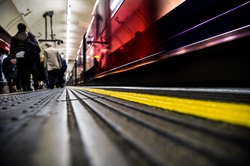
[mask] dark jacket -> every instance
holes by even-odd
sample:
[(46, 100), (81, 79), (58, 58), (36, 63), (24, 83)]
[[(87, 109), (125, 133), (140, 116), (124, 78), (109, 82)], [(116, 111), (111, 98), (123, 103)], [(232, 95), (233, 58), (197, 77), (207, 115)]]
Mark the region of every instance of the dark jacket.
[(63, 73), (66, 72), (67, 68), (67, 66), (66, 61), (62, 58), (61, 57), (62, 68), (60, 69)]
[[(16, 35), (11, 38), (10, 53), (10, 54), (12, 58), (16, 58), (16, 53), (18, 53), (20, 51), (25, 51), (25, 55), (23, 56), (26, 56), (27, 60), (34, 62), (38, 62), (39, 61), (39, 57), (40, 49), (39, 47), (39, 51), (33, 53), (34, 55), (28, 55), (27, 48), (27, 40), (28, 36), (30, 38), (32, 42), (36, 43), (38, 46), (38, 43), (35, 37), (31, 32), (23, 31), (18, 31)], [(29, 56), (29, 58), (27, 57)], [(31, 57), (33, 58), (30, 58)]]
[(18, 31), (20, 32), (17, 32), (17, 34), (11, 38), (10, 53), (10, 54), (12, 58), (16, 58), (16, 53), (20, 51), (25, 51), (26, 49), (27, 38), (28, 36), (26, 31), (21, 31), (23, 32)]
[(2, 67), (5, 78), (17, 78), (17, 65), (12, 63), (11, 60), (11, 56), (9, 56), (4, 59)]

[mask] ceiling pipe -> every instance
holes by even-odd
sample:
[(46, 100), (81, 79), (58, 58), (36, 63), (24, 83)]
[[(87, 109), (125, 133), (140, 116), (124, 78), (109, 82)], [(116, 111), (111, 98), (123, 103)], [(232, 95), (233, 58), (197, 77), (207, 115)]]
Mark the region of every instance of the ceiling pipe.
[(53, 30), (52, 26), (53, 28), (52, 23), (52, 15), (50, 15), (50, 19), (51, 31), (51, 38), (53, 41), (54, 38)]
[(45, 39), (47, 39), (47, 19), (45, 13), (43, 16), (45, 20)]
[(47, 11), (49, 12), (45, 12), (43, 15), (43, 16), (45, 20), (45, 39), (47, 39), (47, 16), (50, 16), (50, 20), (51, 32), (51, 38), (53, 41), (53, 35), (54, 37), (53, 33), (52, 24), (52, 17), (54, 13), (53, 11)]
[[(5, 28), (7, 32), (15, 24), (11, 25), (14, 21), (17, 21), (18, 18), (22, 16), (26, 17), (28, 15), (32, 12), (29, 9), (27, 9), (27, 13), (20, 13), (20, 15), (17, 16), (16, 18), (15, 18), (7, 24), (7, 26)], [(10, 25), (11, 25), (11, 26)], [(10, 27), (9, 27), (10, 26)]]

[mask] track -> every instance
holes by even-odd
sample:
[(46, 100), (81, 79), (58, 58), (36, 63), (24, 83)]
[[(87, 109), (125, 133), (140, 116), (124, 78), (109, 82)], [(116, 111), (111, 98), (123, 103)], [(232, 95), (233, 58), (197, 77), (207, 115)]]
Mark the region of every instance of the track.
[[(82, 164), (87, 165), (249, 165), (250, 145), (250, 133), (248, 128), (221, 122), (212, 121), (197, 117), (145, 105), (91, 92), (87, 89), (69, 87), (65, 89), (48, 90), (18, 95), (12, 95), (8, 97), (1, 97), (1, 134), (0, 139), (1, 143), (1, 162), (16, 165), (21, 162), (32, 165), (42, 165), (47, 163), (53, 163), (57, 165), (78, 165)], [(224, 101), (229, 100), (232, 102), (235, 94), (209, 93), (189, 91), (183, 91), (177, 94), (191, 97), (204, 98), (208, 97)], [(237, 94), (237, 100), (246, 103), (249, 94)], [(31, 141), (29, 146), (22, 145), (27, 139)], [(165, 92), (176, 96), (172, 89)], [(2, 157), (7, 155), (12, 156), (4, 159)], [(123, 90), (118, 91), (136, 91), (135, 90)], [(24, 150), (26, 153), (26, 157), (22, 154)], [(153, 92), (147, 90), (147, 93), (152, 94)], [(163, 91), (159, 92), (163, 96)], [(17, 148), (18, 144), (22, 148)], [(32, 133), (33, 137), (29, 137)]]

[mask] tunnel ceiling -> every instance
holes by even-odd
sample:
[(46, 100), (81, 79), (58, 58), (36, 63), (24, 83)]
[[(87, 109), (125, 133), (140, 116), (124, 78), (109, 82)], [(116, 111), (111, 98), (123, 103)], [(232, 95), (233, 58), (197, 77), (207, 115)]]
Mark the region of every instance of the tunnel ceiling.
[[(30, 31), (40, 40), (52, 40), (51, 34), (53, 33), (53, 40), (57, 40), (62, 41), (59, 46), (56, 41), (55, 47), (59, 49), (60, 53), (66, 54), (66, 44), (68, 41), (69, 47), (68, 58), (69, 62), (69, 66), (68, 71), (72, 69), (73, 63), (75, 59), (83, 36), (87, 29), (92, 17), (91, 13), (92, 13), (95, 2), (95, 0), (71, 0), (71, 14), (69, 34), (69, 38), (67, 41), (67, 25), (66, 27), (67, 19), (67, 0), (4, 0), (0, 0), (1, 20), (0, 19), (1, 25), (12, 37), (17, 31), (16, 25), (21, 22), (25, 23)], [(47, 15), (45, 20), (44, 14), (53, 10), (53, 16)], [(44, 47), (45, 42), (41, 42), (42, 50)], [(45, 25), (47, 22), (47, 31)]]

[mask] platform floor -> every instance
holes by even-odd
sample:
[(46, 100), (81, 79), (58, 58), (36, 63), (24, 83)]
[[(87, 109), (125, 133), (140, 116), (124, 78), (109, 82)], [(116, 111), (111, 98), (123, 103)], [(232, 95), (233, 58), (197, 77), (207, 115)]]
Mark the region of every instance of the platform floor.
[[(179, 166), (186, 165), (194, 166), (217, 165), (250, 165), (250, 97), (250, 90), (230, 90), (178, 89), (159, 89), (104, 87), (66, 87), (49, 90), (45, 89), (31, 92), (5, 93), (0, 94), (0, 144), (1, 166), (9, 165), (42, 166), (76, 166), (80, 165), (101, 166), (128, 166), (175, 165)], [(205, 114), (206, 111), (212, 111), (212, 114)], [(159, 96), (165, 96), (162, 100)], [(200, 113), (194, 115), (195, 111)], [(158, 101), (159, 105), (154, 105)]]

